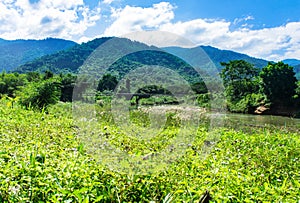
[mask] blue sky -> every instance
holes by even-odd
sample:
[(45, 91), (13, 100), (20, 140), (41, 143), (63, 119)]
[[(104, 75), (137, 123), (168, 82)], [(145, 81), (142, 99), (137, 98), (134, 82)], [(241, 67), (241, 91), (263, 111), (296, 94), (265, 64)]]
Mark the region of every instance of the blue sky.
[[(184, 4), (182, 0), (181, 3), (177, 2), (176, 4), (183, 8), (180, 12), (178, 8), (178, 15), (185, 15), (189, 18), (218, 18), (225, 19), (232, 22), (237, 18), (242, 18), (246, 16), (253, 16), (254, 20), (252, 20), (253, 25), (257, 28), (278, 26), (283, 24), (289, 21), (300, 21), (299, 13), (300, 5), (300, 0), (192, 0), (190, 4), (185, 3)], [(189, 12), (183, 12), (186, 11), (191, 11)]]
[[(174, 12), (175, 12), (176, 16), (175, 20), (191, 20), (196, 18), (225, 19), (233, 22), (237, 18), (242, 18), (246, 16), (254, 16), (253, 24), (258, 28), (266, 26), (267, 27), (278, 26), (290, 21), (300, 21), (300, 0), (190, 0), (186, 1), (180, 0), (172, 1), (168, 1), (172, 4), (177, 6)], [(149, 7), (153, 4), (158, 3), (161, 1), (146, 0), (148, 1), (134, 0), (119, 1), (115, 4), (121, 6), (129, 5), (136, 6)]]
[(300, 0), (190, 0), (186, 1), (180, 0), (171, 1), (147, 0), (73, 0), (1, 0), (0, 5), (0, 38), (9, 39), (40, 39), (48, 37), (54, 37), (68, 39), (80, 42), (88, 41), (96, 37), (109, 36), (121, 36), (130, 32), (146, 30), (158, 30), (171, 32), (189, 39), (199, 45), (210, 45), (222, 49), (229, 49), (257, 57), (276, 61), (288, 58), (295, 58), (300, 59)]

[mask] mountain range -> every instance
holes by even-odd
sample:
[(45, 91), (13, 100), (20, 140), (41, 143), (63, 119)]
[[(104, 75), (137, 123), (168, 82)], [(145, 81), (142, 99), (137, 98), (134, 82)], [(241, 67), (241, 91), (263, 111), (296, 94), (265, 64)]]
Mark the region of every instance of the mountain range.
[(286, 59), (282, 61), (282, 62), (294, 67), (295, 66), (300, 65), (300, 60), (296, 59)]
[(196, 58), (200, 56), (198, 55), (203, 55), (203, 50), (207, 56), (214, 64), (219, 70), (222, 69), (221, 62), (228, 62), (232, 60), (244, 60), (252, 64), (257, 68), (261, 68), (267, 65), (269, 61), (252, 57), (251, 57), (247, 55), (228, 50), (221, 50), (217, 48), (209, 46), (197, 46), (199, 47), (189, 48), (174, 47), (170, 47), (162, 48), (165, 50), (169, 53), (176, 55), (184, 56), (182, 57), (185, 58)]
[(19, 66), (35, 59), (42, 56), (55, 53), (61, 50), (64, 50), (73, 46), (76, 44), (75, 42), (61, 39), (48, 38), (43, 40), (8, 40), (0, 39), (0, 71), (9, 71)]
[[(50, 70), (56, 73), (66, 72), (77, 73), (79, 69), (95, 49), (108, 40), (113, 38), (107, 37), (102, 38), (98, 38), (85, 43), (79, 44), (68, 40), (48, 38), (43, 40), (15, 40), (11, 41), (0, 39), (0, 71), (14, 71), (22, 73), (24, 72), (35, 71), (43, 72), (46, 70)], [(252, 57), (247, 55), (228, 50), (222, 50), (209, 46), (200, 46), (192, 48), (170, 47), (161, 48), (162, 50), (167, 52), (176, 56), (186, 56), (192, 58), (198, 58), (197, 54), (200, 51), (204, 51), (207, 56), (215, 65), (219, 70), (222, 69), (220, 62), (228, 62), (231, 60), (244, 60), (253, 64), (256, 68), (261, 68), (267, 65), (269, 61)], [(282, 61), (294, 67), (299, 79), (300, 77), (300, 60), (294, 59), (287, 59)], [(129, 46), (136, 47), (143, 47), (148, 50), (149, 46), (138, 42), (131, 41)], [(127, 64), (127, 69), (135, 63), (128, 64), (128, 60), (138, 60), (134, 54), (125, 60)], [(154, 54), (153, 57), (161, 60), (161, 55)], [(119, 61), (115, 66), (121, 68), (122, 68)], [(147, 60), (155, 61), (155, 59), (149, 59), (149, 55)], [(156, 65), (162, 65), (158, 62), (155, 62)], [(119, 39), (124, 40), (128, 43), (128, 39)], [(143, 59), (144, 63), (147, 59)]]

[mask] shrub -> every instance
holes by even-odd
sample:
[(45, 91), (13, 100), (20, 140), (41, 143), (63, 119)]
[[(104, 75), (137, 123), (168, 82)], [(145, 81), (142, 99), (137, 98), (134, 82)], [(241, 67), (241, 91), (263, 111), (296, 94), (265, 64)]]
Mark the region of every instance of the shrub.
[(47, 108), (49, 105), (54, 104), (58, 102), (61, 95), (60, 85), (59, 81), (58, 83), (55, 79), (51, 79), (40, 82), (38, 82), (30, 83), (26, 86), (19, 92), (20, 96), (20, 104), (26, 107), (27, 108), (32, 108), (41, 110)]

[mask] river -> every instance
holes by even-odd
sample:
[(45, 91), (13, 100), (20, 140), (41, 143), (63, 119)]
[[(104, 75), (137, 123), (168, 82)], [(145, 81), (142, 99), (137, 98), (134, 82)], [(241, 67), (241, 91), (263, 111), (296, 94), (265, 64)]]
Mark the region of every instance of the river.
[(300, 119), (293, 118), (280, 116), (264, 115), (241, 114), (233, 113), (208, 113), (210, 120), (211, 125), (229, 127), (234, 129), (255, 128), (268, 128), (277, 127), (275, 128), (285, 129), (289, 131), (299, 132), (300, 130)]

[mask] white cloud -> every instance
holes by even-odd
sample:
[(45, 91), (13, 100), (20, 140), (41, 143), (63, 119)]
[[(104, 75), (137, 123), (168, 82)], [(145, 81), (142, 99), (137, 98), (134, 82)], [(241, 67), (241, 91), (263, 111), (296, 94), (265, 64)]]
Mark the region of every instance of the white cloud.
[(7, 39), (24, 39), (33, 38), (38, 39), (48, 37), (52, 37), (72, 39), (76, 39), (82, 36), (87, 29), (92, 26), (95, 25), (96, 21), (100, 19), (100, 7), (98, 7), (91, 9), (84, 4), (83, 0), (51, 0), (53, 1), (45, 0), (40, 0), (37, 2), (32, 4), (27, 0), (5, 0), (0, 2), (0, 37)]
[(103, 3), (106, 4), (110, 4), (115, 0), (103, 0)]
[(240, 23), (243, 22), (251, 20), (254, 20), (254, 17), (250, 15), (247, 16), (243, 18), (235, 18), (233, 24), (235, 24), (235, 25)]
[[(80, 41), (87, 41), (93, 37), (108, 36), (121, 36), (128, 33), (146, 30), (157, 30), (170, 32), (186, 38), (199, 45), (209, 45), (217, 47), (221, 49), (228, 49), (248, 54), (248, 55), (271, 60), (281, 60), (285, 58), (296, 58), (300, 59), (300, 22), (289, 22), (284, 25), (271, 28), (253, 29), (249, 23), (255, 17), (249, 16), (236, 19), (232, 22), (220, 19), (195, 19), (187, 21), (175, 21), (175, 6), (168, 2), (161, 2), (148, 7), (127, 6), (118, 9), (112, 8), (110, 4), (115, 0), (102, 0), (101, 4), (103, 8), (101, 12), (105, 13), (107, 8), (111, 8), (111, 12), (109, 18), (112, 22), (108, 27), (104, 27), (109, 22), (104, 22), (100, 25), (98, 24), (100, 17), (100, 3), (96, 8), (90, 8), (85, 4), (83, 0), (40, 0), (35, 3), (29, 3), (29, 0), (0, 0), (0, 38), (9, 39), (25, 39), (32, 38), (39, 39), (47, 37), (53, 37), (69, 39)], [(101, 33), (88, 33), (89, 28), (93, 28), (94, 32), (98, 30), (105, 30)], [(162, 43), (167, 40), (161, 38)]]
[[(254, 30), (247, 22), (254, 19), (253, 15), (242, 18), (238, 18), (231, 22), (221, 19), (198, 19), (182, 22), (183, 21), (174, 22), (174, 6), (167, 2), (162, 2), (147, 8), (126, 6), (124, 9), (112, 9), (112, 14), (111, 16), (114, 20), (112, 24), (105, 30), (104, 35), (117, 36), (132, 32), (146, 30), (158, 30), (165, 31), (180, 35), (200, 45), (209, 45), (217, 47), (221, 49), (228, 49), (244, 53), (256, 57), (275, 61), (287, 58), (300, 58), (300, 22), (290, 22), (282, 26), (271, 28), (265, 28)], [(236, 29), (231, 29), (233, 25)]]
[(110, 27), (107, 28), (104, 33), (105, 35), (114, 36), (118, 36), (135, 31), (150, 30), (158, 29), (161, 25), (170, 22), (174, 17), (174, 11), (173, 13), (174, 6), (167, 2), (159, 2), (161, 3), (155, 4), (151, 7), (147, 8), (137, 7), (126, 6), (125, 8), (121, 9), (116, 9), (112, 8), (112, 13), (111, 17), (115, 20)]
[(257, 57), (275, 61), (293, 57), (298, 58), (300, 57), (299, 53), (300, 39), (300, 22), (289, 23), (283, 26), (272, 28), (266, 28), (258, 30), (252, 30), (248, 28), (241, 28), (234, 31), (230, 31), (230, 22), (222, 20), (213, 20), (197, 19), (195, 20), (185, 22), (169, 23), (160, 26), (160, 29), (168, 32), (176, 31), (176, 33), (190, 39), (198, 44), (215, 46), (222, 49), (228, 49), (248, 54)]
[(289, 23), (283, 26), (272, 28), (266, 28), (258, 30), (252, 30), (248, 28), (243, 28), (233, 31), (229, 29), (231, 23), (222, 20), (209, 22), (201, 19), (196, 20), (176, 23), (171, 23), (161, 26), (160, 28), (167, 31), (177, 30), (177, 34), (184, 36), (192, 40), (198, 44), (209, 45), (218, 47), (222, 49), (228, 49), (248, 54), (252, 56), (276, 61), (288, 58), (299, 58), (300, 38), (300, 22)]
[(213, 21), (205, 19), (195, 19), (197, 20), (186, 21), (188, 22), (167, 23), (160, 26), (160, 30), (165, 31), (171, 32), (175, 32), (177, 34), (185, 37), (192, 40), (194, 42), (198, 44), (214, 44), (215, 41), (220, 39), (224, 37), (224, 33), (230, 32), (229, 31), (229, 27), (230, 23), (223, 20), (216, 21), (218, 20)]
[(224, 39), (228, 39), (226, 40), (218, 39), (215, 44), (215, 45), (223, 48), (230, 49), (246, 53), (253, 56), (276, 61), (281, 60), (287, 58), (299, 58), (300, 32), (300, 22), (293, 22), (287, 24), (283, 26), (271, 28), (266, 28), (258, 30), (245, 29), (237, 30), (238, 31), (224, 33)]

